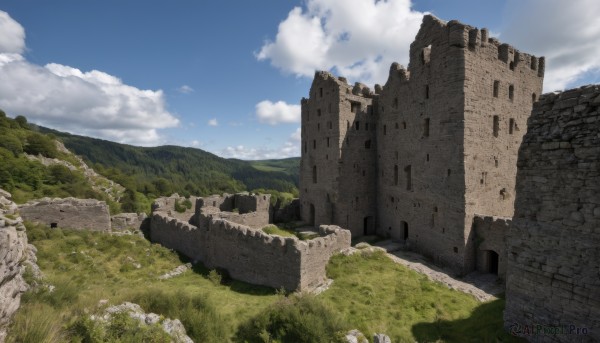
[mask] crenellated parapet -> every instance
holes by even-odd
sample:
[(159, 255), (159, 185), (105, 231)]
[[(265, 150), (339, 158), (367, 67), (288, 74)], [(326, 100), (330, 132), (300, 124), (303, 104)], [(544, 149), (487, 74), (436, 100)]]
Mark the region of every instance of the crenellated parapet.
[[(317, 287), (326, 281), (325, 268), (332, 254), (350, 246), (350, 232), (335, 226), (322, 226), (319, 230), (319, 236), (305, 242), (295, 237), (283, 237), (265, 233), (262, 229), (267, 223), (259, 224), (264, 217), (268, 218), (268, 207), (264, 208), (264, 202), (269, 200), (268, 196), (243, 194), (214, 196), (196, 199), (196, 225), (171, 216), (171, 211), (156, 205), (152, 216), (150, 236), (153, 241), (180, 252), (195, 261), (202, 262), (207, 268), (222, 268), (227, 270), (231, 277), (242, 281), (290, 290), (305, 290)], [(257, 208), (258, 211), (244, 213), (236, 208), (231, 208), (237, 203), (242, 209)], [(168, 203), (163, 199), (158, 199), (157, 204)], [(238, 210), (233, 212), (225, 208)]]

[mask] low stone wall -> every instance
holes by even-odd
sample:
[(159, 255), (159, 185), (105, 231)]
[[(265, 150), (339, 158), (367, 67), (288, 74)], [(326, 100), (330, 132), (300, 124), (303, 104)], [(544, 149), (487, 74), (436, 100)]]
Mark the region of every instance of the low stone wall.
[(111, 226), (112, 230), (122, 231), (128, 229), (138, 229), (142, 230), (145, 223), (148, 217), (145, 213), (120, 213), (111, 217)]
[[(596, 85), (545, 95), (535, 104), (528, 125), (528, 129), (519, 152), (516, 187), (515, 212), (509, 234), (508, 273), (504, 318), (506, 328), (514, 333), (536, 342), (600, 342), (600, 113), (600, 86)], [(537, 334), (532, 327), (544, 329)]]
[(51, 227), (55, 227), (75, 229), (86, 229), (100, 231), (109, 231), (111, 227), (111, 223), (108, 206), (105, 202), (92, 199), (80, 199), (72, 198), (58, 199), (43, 198), (19, 206), (19, 211), (23, 219), (27, 221), (42, 223)]
[(481, 272), (491, 273), (495, 273), (501, 278), (506, 278), (507, 258), (507, 244), (506, 239), (511, 222), (511, 218), (474, 215), (472, 230), (476, 236), (476, 269)]
[[(244, 224), (232, 222), (232, 220), (245, 220), (254, 213), (243, 214), (219, 211), (218, 208), (210, 206), (206, 207), (198, 206), (200, 211), (197, 216), (198, 226), (170, 217), (168, 213), (157, 207), (152, 217), (150, 234), (151, 240), (181, 253), (196, 261), (200, 261), (208, 268), (225, 268), (233, 278), (251, 283), (286, 289), (291, 291), (311, 289), (324, 283), (326, 279), (325, 268), (332, 254), (350, 246), (350, 232), (335, 226), (321, 226), (320, 231), (321, 236), (308, 241), (302, 241), (295, 237), (283, 237), (266, 234), (259, 227), (254, 228)], [(212, 200), (206, 204), (213, 205)]]

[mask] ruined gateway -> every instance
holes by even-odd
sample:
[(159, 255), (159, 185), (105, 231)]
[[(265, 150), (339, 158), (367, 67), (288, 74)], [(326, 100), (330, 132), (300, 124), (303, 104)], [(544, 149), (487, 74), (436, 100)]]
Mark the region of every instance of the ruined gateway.
[[(303, 220), (316, 224), (334, 224), (350, 230), (353, 236), (376, 234), (405, 242), (410, 248), (430, 257), (437, 263), (464, 274), (477, 268), (503, 275), (506, 267), (506, 252), (502, 243), (508, 227), (503, 222), (513, 216), (517, 154), (533, 104), (542, 90), (545, 60), (521, 52), (488, 36), (486, 28), (481, 30), (453, 21), (447, 23), (427, 14), (410, 49), (410, 62), (407, 69), (394, 62), (385, 86), (375, 85), (374, 92), (362, 84), (348, 85), (345, 78), (334, 76), (327, 72), (316, 72), (308, 99), (302, 99), (302, 143), (300, 193)], [(504, 228), (500, 237), (489, 237), (488, 241), (501, 239), (494, 250), (477, 250), (478, 241), (472, 228), (475, 215), (489, 217), (479, 223)], [(494, 232), (481, 228), (480, 233)]]

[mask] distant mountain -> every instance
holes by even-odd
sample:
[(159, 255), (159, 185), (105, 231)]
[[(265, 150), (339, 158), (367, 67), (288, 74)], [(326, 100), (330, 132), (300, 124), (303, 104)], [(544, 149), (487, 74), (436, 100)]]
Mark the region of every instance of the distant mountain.
[(99, 173), (123, 185), (127, 188), (152, 196), (166, 195), (175, 192), (182, 194), (206, 195), (216, 193), (246, 191), (261, 189), (297, 194), (299, 166), (300, 158), (291, 158), (280, 160), (248, 161), (233, 159), (225, 159), (199, 149), (175, 146), (139, 147), (65, 133), (50, 129), (39, 127), (40, 132), (51, 134), (62, 140), (67, 148), (81, 157)]

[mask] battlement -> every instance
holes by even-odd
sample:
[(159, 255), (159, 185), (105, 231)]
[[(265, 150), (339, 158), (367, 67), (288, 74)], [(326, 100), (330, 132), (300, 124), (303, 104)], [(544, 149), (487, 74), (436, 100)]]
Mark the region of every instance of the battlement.
[[(174, 201), (162, 198), (156, 200), (152, 217), (150, 233), (151, 240), (178, 251), (196, 261), (200, 261), (208, 268), (225, 268), (233, 278), (244, 281), (293, 291), (311, 289), (319, 286), (326, 281), (325, 268), (332, 254), (350, 246), (350, 232), (334, 226), (321, 226), (318, 231), (320, 236), (304, 242), (296, 237), (283, 237), (266, 233), (261, 229), (268, 224), (268, 208), (264, 209), (264, 203), (269, 201), (268, 195), (226, 194), (222, 196), (218, 195), (196, 199), (195, 223), (191, 223), (172, 216), (171, 208), (166, 206)], [(246, 209), (256, 208), (257, 211), (242, 213), (227, 211), (235, 206)]]

